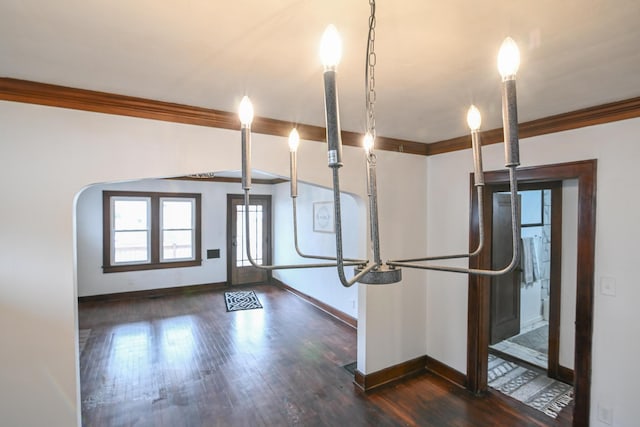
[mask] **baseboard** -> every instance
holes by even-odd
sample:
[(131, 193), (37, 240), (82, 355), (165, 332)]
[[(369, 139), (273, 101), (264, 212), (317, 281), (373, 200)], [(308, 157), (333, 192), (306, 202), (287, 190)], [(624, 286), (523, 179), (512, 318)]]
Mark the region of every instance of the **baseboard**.
[(272, 278), (271, 283), (276, 286), (289, 292), (290, 292), (303, 299), (325, 312), (338, 319), (350, 326), (357, 329), (357, 319), (331, 306), (284, 283), (277, 279)]
[(465, 389), (467, 384), (467, 379), (466, 375), (443, 363), (429, 356), (425, 356), (426, 361), (425, 366), (426, 370), (435, 374)]
[(412, 376), (425, 372), (426, 360), (427, 356), (422, 356), (366, 375), (357, 370), (355, 372), (354, 379), (354, 383), (363, 390), (367, 392), (383, 386), (398, 382)]
[(106, 294), (78, 297), (78, 303), (95, 302), (118, 301), (132, 299), (143, 299), (163, 297), (163, 296), (178, 295), (224, 289), (230, 287), (226, 282), (215, 283), (194, 285), (154, 289)]
[(465, 388), (467, 380), (466, 375), (435, 359), (427, 355), (425, 355), (366, 375), (356, 369), (353, 382), (364, 391), (370, 391), (385, 385), (391, 384), (425, 372), (430, 372), (443, 378), (458, 386)]
[(572, 369), (559, 365), (557, 375), (558, 373), (558, 377), (557, 379), (565, 383), (570, 385), (574, 385), (574, 372)]

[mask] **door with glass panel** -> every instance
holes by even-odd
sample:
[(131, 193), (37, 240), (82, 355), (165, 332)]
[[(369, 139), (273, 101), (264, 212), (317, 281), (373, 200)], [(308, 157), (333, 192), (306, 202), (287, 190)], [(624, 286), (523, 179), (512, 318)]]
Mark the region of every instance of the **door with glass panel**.
[(245, 221), (249, 222), (250, 250), (253, 260), (259, 265), (267, 265), (271, 263), (271, 195), (251, 195), (248, 213), (245, 212), (244, 195), (228, 195), (227, 244), (228, 282), (232, 285), (263, 283), (270, 280), (270, 272), (252, 266), (247, 256), (245, 235), (246, 225)]

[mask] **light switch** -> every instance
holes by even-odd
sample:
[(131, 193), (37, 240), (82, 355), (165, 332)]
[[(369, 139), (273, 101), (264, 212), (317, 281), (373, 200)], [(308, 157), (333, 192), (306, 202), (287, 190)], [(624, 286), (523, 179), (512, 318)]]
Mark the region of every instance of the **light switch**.
[(616, 283), (615, 278), (611, 277), (604, 276), (600, 278), (600, 290), (601, 294), (614, 297), (616, 296)]

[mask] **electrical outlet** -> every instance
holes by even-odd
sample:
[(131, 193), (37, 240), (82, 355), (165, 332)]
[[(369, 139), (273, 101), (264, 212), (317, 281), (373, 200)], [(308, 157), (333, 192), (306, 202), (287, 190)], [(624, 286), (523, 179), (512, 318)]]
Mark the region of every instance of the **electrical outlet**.
[(609, 406), (600, 404), (598, 404), (598, 420), (608, 425), (612, 425), (613, 423), (613, 408)]
[(614, 297), (616, 296), (616, 282), (615, 278), (604, 276), (600, 278), (600, 290), (601, 294)]

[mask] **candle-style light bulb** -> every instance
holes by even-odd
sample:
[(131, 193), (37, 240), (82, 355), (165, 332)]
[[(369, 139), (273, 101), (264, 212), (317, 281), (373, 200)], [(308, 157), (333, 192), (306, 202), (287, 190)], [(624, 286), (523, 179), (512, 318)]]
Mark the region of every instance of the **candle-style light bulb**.
[(300, 141), (300, 139), (298, 131), (294, 128), (293, 128), (289, 136), (288, 142), (290, 150), (290, 152), (294, 153), (297, 151)]
[(241, 101), (239, 109), (239, 116), (241, 123), (244, 127), (250, 127), (252, 122), (254, 113), (252, 104), (248, 97), (249, 96), (244, 96)]
[(369, 155), (370, 154), (372, 150), (374, 145), (374, 141), (373, 136), (369, 133), (367, 132), (364, 137), (363, 142), (363, 146), (367, 155)]
[(482, 165), (481, 146), (478, 132), (481, 125), (481, 113), (475, 105), (471, 105), (467, 114), (467, 122), (471, 132), (472, 146), (472, 150), (474, 162), (474, 170), (475, 186), (484, 185), (483, 169)]
[(300, 139), (298, 131), (294, 127), (289, 135), (290, 161), (290, 194), (292, 198), (297, 197), (297, 149), (299, 145)]
[(242, 185), (246, 192), (251, 189), (251, 131), (250, 129), (253, 118), (253, 108), (251, 102), (247, 96), (244, 96), (241, 101), (239, 108), (239, 116), (241, 124), (242, 157)]
[(481, 115), (479, 109), (475, 105), (471, 105), (468, 111), (467, 116), (467, 123), (471, 131), (476, 131), (480, 129), (481, 123)]
[(511, 37), (507, 37), (503, 42), (499, 51), (498, 58), (498, 69), (503, 79), (506, 80), (513, 78), (517, 72), (520, 64), (520, 53), (517, 45)]
[(326, 29), (322, 37), (320, 47), (320, 56), (325, 69), (335, 69), (340, 61), (342, 54), (342, 44), (340, 36), (335, 26), (331, 24)]
[(520, 56), (518, 48), (513, 39), (507, 37), (503, 42), (498, 55), (498, 69), (502, 77), (502, 110), (505, 153), (505, 167), (516, 167), (520, 164), (519, 157), (518, 126), (516, 91), (516, 72), (518, 71), (520, 60)]

